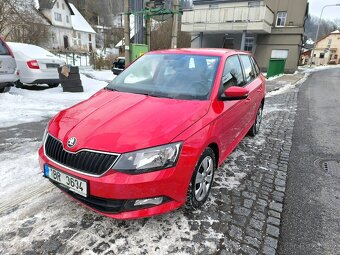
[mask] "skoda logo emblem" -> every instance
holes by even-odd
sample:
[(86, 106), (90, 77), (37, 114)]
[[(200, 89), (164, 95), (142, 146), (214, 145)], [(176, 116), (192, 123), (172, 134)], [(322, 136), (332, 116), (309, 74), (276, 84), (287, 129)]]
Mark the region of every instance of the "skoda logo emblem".
[(68, 140), (67, 145), (70, 149), (71, 148), (76, 145), (77, 141), (78, 140), (74, 137), (72, 137)]

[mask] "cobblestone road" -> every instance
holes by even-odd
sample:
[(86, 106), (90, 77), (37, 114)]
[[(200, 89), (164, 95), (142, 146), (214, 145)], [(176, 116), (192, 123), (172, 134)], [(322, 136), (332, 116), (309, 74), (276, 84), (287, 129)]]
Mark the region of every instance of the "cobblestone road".
[[(131, 221), (118, 221), (103, 217), (89, 211), (67, 197), (39, 175), (37, 178), (41, 178), (38, 189), (31, 197), (0, 213), (0, 254), (143, 254), (163, 254), (170, 253), (193, 254), (275, 254), (278, 242), (287, 174), (287, 168), (292, 141), (292, 136), (297, 103), (297, 89), (293, 88), (281, 94), (270, 96), (266, 99), (263, 122), (260, 133), (256, 138), (246, 137), (219, 170), (216, 175), (211, 197), (202, 211), (193, 213), (180, 209), (174, 212), (153, 218)], [(22, 190), (18, 197), (30, 191)]]

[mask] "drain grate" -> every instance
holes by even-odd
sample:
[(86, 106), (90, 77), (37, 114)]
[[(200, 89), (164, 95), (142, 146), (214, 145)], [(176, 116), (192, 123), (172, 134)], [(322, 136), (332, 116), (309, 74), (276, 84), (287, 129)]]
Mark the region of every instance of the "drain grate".
[(328, 173), (332, 175), (340, 178), (340, 160), (338, 159), (324, 159), (320, 160), (316, 160), (315, 162), (315, 166), (317, 166), (321, 167), (321, 169)]

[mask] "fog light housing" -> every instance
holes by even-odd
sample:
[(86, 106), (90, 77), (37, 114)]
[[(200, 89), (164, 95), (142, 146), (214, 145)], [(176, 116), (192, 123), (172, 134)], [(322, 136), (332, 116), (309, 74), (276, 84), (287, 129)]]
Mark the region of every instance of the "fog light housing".
[(153, 198), (141, 199), (135, 201), (134, 206), (138, 206), (153, 205), (158, 205), (162, 203), (163, 201), (163, 197), (157, 197)]

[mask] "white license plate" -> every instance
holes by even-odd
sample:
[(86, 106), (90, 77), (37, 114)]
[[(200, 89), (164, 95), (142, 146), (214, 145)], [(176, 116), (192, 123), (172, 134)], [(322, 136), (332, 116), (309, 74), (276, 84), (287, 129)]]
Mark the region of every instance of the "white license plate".
[(46, 165), (45, 167), (45, 176), (46, 176), (52, 180), (61, 184), (68, 189), (76, 193), (85, 197), (87, 197), (87, 182), (74, 177), (57, 170), (48, 166), (48, 173), (46, 173)]

